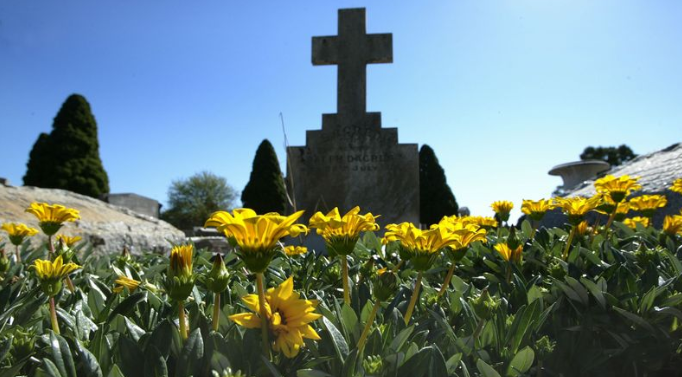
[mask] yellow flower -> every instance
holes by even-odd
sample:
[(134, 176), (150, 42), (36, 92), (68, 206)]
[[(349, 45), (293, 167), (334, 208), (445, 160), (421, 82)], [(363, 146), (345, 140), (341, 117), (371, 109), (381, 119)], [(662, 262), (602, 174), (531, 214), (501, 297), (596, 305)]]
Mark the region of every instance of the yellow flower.
[(30, 237), (38, 233), (37, 229), (29, 227), (22, 223), (4, 223), (1, 228), (8, 233), (9, 238), (11, 243), (16, 246), (21, 245), (26, 237)]
[[(315, 309), (319, 303), (317, 300), (309, 300), (301, 299), (299, 293), (293, 291), (293, 279), (290, 277), (276, 288), (269, 288), (265, 294), (265, 310), (267, 317), (268, 329), (275, 339), (272, 346), (275, 351), (283, 353), (286, 357), (291, 358), (295, 357), (304, 345), (304, 338), (315, 340), (321, 339), (310, 323), (320, 318), (322, 314), (314, 313)], [(234, 322), (247, 328), (259, 328), (261, 324), (259, 301), (257, 294), (250, 294), (241, 299), (253, 313), (243, 313), (235, 314), (229, 317)]]
[(521, 258), (522, 254), (523, 246), (521, 245), (518, 246), (513, 250), (509, 247), (507, 243), (499, 243), (494, 246), (496, 251), (500, 254), (505, 261), (510, 262), (519, 262)]
[(611, 175), (608, 175), (597, 180), (593, 183), (597, 192), (609, 195), (613, 201), (617, 203), (623, 201), (627, 195), (634, 191), (641, 189), (641, 185), (637, 184), (639, 177), (630, 178), (627, 174), (617, 178)]
[(578, 224), (575, 229), (576, 229), (576, 233), (579, 235), (586, 235), (591, 229), (588, 225), (587, 221), (585, 220), (584, 220)]
[(73, 236), (73, 237), (61, 234), (56, 237), (58, 242), (60, 242), (64, 245), (69, 248), (73, 247), (76, 243), (83, 239), (79, 236)]
[(75, 209), (67, 208), (61, 205), (50, 205), (46, 203), (40, 203), (34, 202), (25, 211), (36, 216), (39, 222), (39, 225), (45, 234), (49, 236), (53, 235), (60, 229), (64, 222), (71, 222), (80, 219), (79, 211)]
[(329, 249), (334, 253), (341, 255), (349, 255), (353, 250), (361, 232), (374, 231), (379, 230), (379, 226), (376, 222), (376, 217), (370, 213), (363, 215), (359, 215), (360, 207), (356, 206), (342, 217), (339, 212), (338, 208), (335, 208), (326, 215), (320, 212), (315, 213), (311, 218), (309, 222), (310, 228), (316, 228), (318, 234), (324, 238)]
[(403, 223), (399, 224), (390, 224), (386, 226), (387, 230), (384, 237), (388, 242), (395, 241), (399, 241), (401, 246), (412, 262), (416, 270), (421, 271), (425, 271), (434, 262), (440, 251), (455, 244), (459, 241), (458, 237), (455, 233), (448, 231), (447, 225), (441, 223), (434, 225), (428, 230), (421, 230), (411, 223)]
[(472, 216), (461, 217), (461, 221), (465, 223), (475, 224), (479, 226), (487, 229), (496, 228), (498, 224), (497, 220), (491, 217)]
[(193, 272), (193, 245), (186, 245), (174, 246), (171, 251), (169, 267), (167, 272), (166, 287), (168, 293), (171, 298), (178, 301), (184, 301), (189, 295), (193, 288), (195, 278)]
[(289, 236), (295, 237), (302, 233), (307, 233), (307, 228), (301, 224), (295, 224), (296, 220), (302, 215), (304, 211), (299, 211), (289, 216), (283, 216), (276, 213), (270, 213), (263, 215), (256, 215), (252, 210), (246, 209), (234, 210), (233, 214), (223, 211), (214, 213), (206, 223), (206, 226), (214, 226), (237, 244), (239, 248), (238, 255), (252, 272), (260, 273), (265, 270), (280, 247), (279, 241), (283, 238)]
[(678, 234), (682, 235), (682, 215), (676, 215), (672, 216), (665, 216), (663, 224), (663, 232), (671, 236)]
[(537, 201), (527, 200), (524, 199), (522, 203), (521, 211), (535, 221), (539, 221), (543, 218), (547, 211), (551, 210), (554, 208), (552, 200), (541, 199)]
[(493, 211), (497, 214), (501, 221), (507, 221), (509, 218), (509, 213), (513, 207), (513, 203), (509, 201), (496, 201), (491, 204)]
[(669, 190), (675, 192), (679, 194), (682, 194), (682, 178), (679, 178), (675, 180), (669, 188)]
[(576, 225), (581, 222), (586, 214), (594, 209), (599, 204), (600, 198), (596, 196), (591, 198), (580, 197), (560, 198), (555, 198), (555, 205), (560, 208), (568, 217), (569, 223)]
[(116, 287), (114, 287), (113, 292), (118, 293), (122, 292), (124, 288), (128, 288), (131, 293), (135, 291), (139, 287), (140, 283), (139, 281), (126, 277), (128, 276), (119, 275), (118, 279), (115, 281)]
[(303, 246), (297, 246), (292, 245), (284, 247), (284, 251), (287, 256), (294, 256), (301, 255), (307, 253), (307, 247)]
[(628, 218), (623, 221), (623, 224), (627, 226), (632, 229), (636, 229), (637, 228), (637, 224), (641, 224), (642, 226), (647, 227), (649, 226), (649, 219), (650, 218), (637, 216), (632, 218)]
[(643, 216), (647, 217), (651, 217), (655, 214), (656, 209), (665, 207), (667, 204), (667, 200), (665, 196), (661, 195), (644, 195), (637, 197), (630, 199), (630, 207), (632, 210), (641, 212)]
[(470, 244), (479, 241), (486, 242), (486, 230), (478, 225), (466, 221), (459, 217), (453, 216), (449, 217), (445, 216), (439, 224), (456, 236), (456, 241), (449, 246), (452, 251), (455, 261), (459, 261), (463, 256)]
[(62, 256), (60, 255), (53, 261), (37, 259), (34, 263), (33, 267), (39, 280), (40, 280), (41, 286), (46, 295), (52, 297), (57, 295), (61, 289), (61, 281), (72, 272), (82, 267), (72, 262), (65, 264), (63, 262)]

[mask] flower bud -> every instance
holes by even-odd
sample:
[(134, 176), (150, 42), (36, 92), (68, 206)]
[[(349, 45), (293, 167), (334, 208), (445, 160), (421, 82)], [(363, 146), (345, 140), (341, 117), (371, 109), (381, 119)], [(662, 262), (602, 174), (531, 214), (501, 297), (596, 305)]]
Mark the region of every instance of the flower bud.
[(10, 266), (10, 262), (6, 255), (5, 256), (5, 252), (4, 248), (0, 250), (0, 274), (3, 274), (8, 271), (8, 270)]
[(358, 237), (339, 236), (337, 237), (331, 237), (326, 243), (327, 249), (331, 257), (332, 256), (338, 255), (345, 256), (349, 255), (353, 252), (358, 240)]
[(375, 356), (369, 355), (366, 359), (362, 361), (362, 366), (368, 376), (381, 376), (383, 369), (383, 361), (382, 357), (378, 355), (373, 355)]
[(493, 299), (485, 288), (480, 295), (476, 298), (471, 301), (471, 304), (475, 312), (479, 318), (483, 320), (487, 320), (491, 318), (494, 311), (498, 310), (500, 303), (500, 299)]
[(173, 247), (171, 251), (170, 262), (167, 273), (166, 282), (166, 289), (170, 297), (177, 301), (184, 301), (189, 295), (193, 288), (195, 278), (192, 269), (193, 245), (182, 245)]
[(376, 276), (374, 280), (374, 296), (380, 301), (387, 301), (395, 293), (398, 284), (396, 275), (393, 271), (389, 271), (386, 267), (376, 272)]
[(212, 268), (209, 272), (206, 277), (206, 285), (209, 290), (214, 293), (221, 293), (226, 289), (229, 282), (229, 274), (223, 260), (222, 256), (219, 252), (214, 259)]

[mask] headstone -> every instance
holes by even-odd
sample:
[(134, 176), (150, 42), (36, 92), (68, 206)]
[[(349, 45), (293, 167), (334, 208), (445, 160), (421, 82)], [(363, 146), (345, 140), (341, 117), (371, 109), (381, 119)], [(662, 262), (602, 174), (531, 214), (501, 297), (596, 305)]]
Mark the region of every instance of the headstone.
[(397, 128), (381, 128), (381, 113), (366, 113), (366, 64), (392, 62), (392, 34), (365, 34), (365, 9), (341, 9), (339, 13), (338, 36), (314, 37), (312, 43), (312, 65), (338, 65), (337, 114), (322, 114), (322, 130), (308, 130), (306, 136), (306, 145), (301, 147), (289, 147), (287, 151), (288, 180), (296, 209), (305, 209), (307, 218), (317, 211), (325, 212), (337, 206), (343, 214), (358, 204), (364, 212), (382, 215), (379, 219), (381, 224), (406, 221), (419, 222), (419, 165), (417, 144), (399, 144)]
[(0, 178), (0, 185), (7, 186), (11, 186), (9, 179), (1, 177)]
[(117, 194), (107, 194), (104, 200), (110, 204), (126, 208), (141, 214), (149, 216), (158, 219), (161, 205), (156, 200), (132, 193), (121, 193)]

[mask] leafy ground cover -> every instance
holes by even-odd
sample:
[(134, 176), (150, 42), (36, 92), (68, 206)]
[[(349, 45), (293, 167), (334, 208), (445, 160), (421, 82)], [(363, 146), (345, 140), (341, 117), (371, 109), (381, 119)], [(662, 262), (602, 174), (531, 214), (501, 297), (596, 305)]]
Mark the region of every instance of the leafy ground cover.
[[(562, 228), (536, 228), (530, 217), (517, 229), (489, 219), (446, 219), (426, 231), (404, 223), (388, 227), (385, 238), (376, 237), (374, 217), (357, 213), (316, 215), (309, 225), (328, 240), (327, 256), (301, 248), (280, 246), (276, 236), (270, 254), (256, 254), (269, 240), (252, 238), (277, 228), (299, 240), (307, 229), (292, 218), (273, 215), (239, 219), (239, 212), (224, 213), (213, 220), (235, 245), (235, 251), (220, 257), (187, 245), (175, 247), (171, 255), (93, 255), (87, 245), (72, 239), (51, 240), (43, 247), (16, 246), (19, 262), (10, 243), (5, 243), (0, 290), (0, 376), (63, 376), (479, 376), (674, 376), (682, 366), (682, 304), (680, 216), (670, 217), (663, 229), (655, 229), (645, 221), (617, 221), (613, 207), (604, 226), (586, 224), (580, 215)], [(497, 219), (503, 221), (508, 205), (497, 203)], [(240, 235), (235, 223), (250, 231)]]

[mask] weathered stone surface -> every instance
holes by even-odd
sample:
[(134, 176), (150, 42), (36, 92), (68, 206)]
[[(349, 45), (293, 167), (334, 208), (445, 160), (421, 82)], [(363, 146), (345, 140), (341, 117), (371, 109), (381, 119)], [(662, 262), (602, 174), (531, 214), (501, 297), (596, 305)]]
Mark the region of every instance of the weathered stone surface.
[(337, 114), (323, 114), (322, 130), (307, 130), (305, 147), (288, 147), (288, 182), (293, 181), (293, 191), (297, 209), (305, 209), (307, 218), (317, 211), (325, 212), (335, 207), (345, 212), (358, 204), (363, 210), (382, 215), (378, 220), (382, 224), (404, 221), (419, 222), (419, 168), (417, 144), (398, 144), (398, 134), (395, 128), (381, 128), (381, 114), (366, 112), (366, 64), (392, 62), (392, 39), (390, 34), (365, 34), (365, 9), (339, 9), (339, 36), (313, 38), (313, 65), (338, 64), (338, 76)]
[[(33, 202), (45, 202), (51, 204), (59, 204), (80, 210), (81, 220), (72, 223), (68, 223), (61, 229), (60, 233), (82, 237), (93, 245), (95, 252), (120, 252), (124, 246), (128, 246), (135, 253), (150, 251), (164, 252), (169, 250), (173, 243), (182, 243), (185, 238), (183, 233), (164, 221), (140, 214), (125, 208), (115, 206), (96, 199), (68, 191), (56, 189), (44, 189), (32, 187), (8, 187), (0, 186), (0, 222), (23, 222), (37, 228), (38, 224), (37, 219), (31, 214), (24, 211)], [(45, 242), (45, 237), (41, 234), (34, 237), (33, 243)]]
[[(654, 226), (660, 227), (666, 215), (679, 214), (682, 207), (682, 195), (669, 191), (668, 188), (676, 178), (682, 178), (682, 143), (677, 143), (665, 149), (648, 154), (640, 156), (619, 166), (614, 167), (605, 173), (618, 177), (624, 175), (640, 177), (639, 182), (642, 186), (642, 190), (635, 193), (632, 197), (647, 194), (661, 194), (666, 196), (668, 201), (666, 207), (659, 209), (654, 217)], [(564, 196), (583, 196), (587, 197), (595, 195), (594, 180), (584, 182)], [(564, 217), (558, 210), (548, 214), (543, 221), (543, 226), (558, 226), (566, 222)]]
[(159, 218), (159, 212), (161, 206), (159, 202), (153, 199), (132, 193), (118, 193), (114, 194), (107, 194), (105, 197), (105, 201), (116, 206), (123, 207), (144, 215), (156, 218)]

